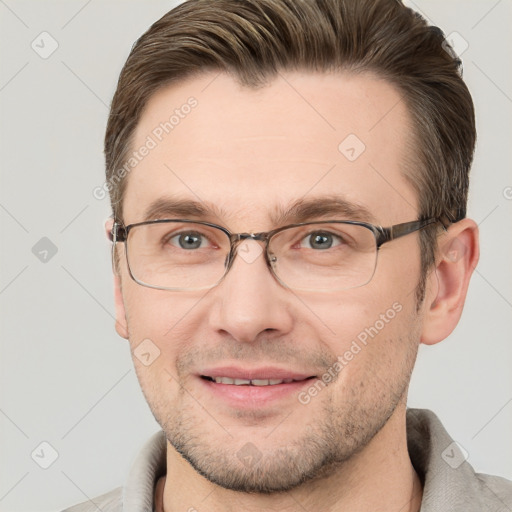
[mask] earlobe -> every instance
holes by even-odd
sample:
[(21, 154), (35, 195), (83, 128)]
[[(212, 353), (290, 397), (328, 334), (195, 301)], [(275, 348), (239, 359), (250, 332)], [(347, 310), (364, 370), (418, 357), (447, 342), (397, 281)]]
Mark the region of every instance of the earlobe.
[[(120, 275), (116, 271), (113, 264), (114, 286), (114, 297), (116, 317), (115, 329), (119, 336), (125, 339), (128, 339), (128, 334), (126, 314), (122, 292), (122, 283)], [(105, 223), (105, 230), (107, 238), (111, 240), (110, 235), (114, 221), (111, 217)]]
[(428, 345), (436, 344), (444, 339), (454, 330), (461, 316), (471, 276), (477, 264), (479, 257), (478, 227), (472, 219), (464, 219), (450, 226), (447, 233), (440, 236), (435, 267), (428, 279), (428, 291), (425, 298), (423, 326), (421, 342)]

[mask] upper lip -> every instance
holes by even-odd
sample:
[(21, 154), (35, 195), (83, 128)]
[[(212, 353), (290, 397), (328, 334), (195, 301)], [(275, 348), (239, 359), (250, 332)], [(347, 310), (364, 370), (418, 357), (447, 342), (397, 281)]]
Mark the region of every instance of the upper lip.
[(226, 377), (234, 379), (244, 379), (248, 380), (261, 379), (288, 379), (301, 380), (315, 375), (313, 373), (306, 373), (283, 368), (274, 367), (268, 366), (256, 368), (244, 368), (232, 366), (224, 366), (222, 367), (207, 368), (201, 371), (200, 375), (214, 378), (217, 377)]

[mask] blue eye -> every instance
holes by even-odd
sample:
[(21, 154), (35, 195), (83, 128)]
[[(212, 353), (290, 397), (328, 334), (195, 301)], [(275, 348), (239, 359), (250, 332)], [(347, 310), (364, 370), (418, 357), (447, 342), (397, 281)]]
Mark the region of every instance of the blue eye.
[(168, 241), (171, 245), (187, 250), (197, 249), (203, 247), (204, 247), (203, 243), (207, 243), (207, 239), (203, 234), (196, 232), (191, 231), (189, 232), (183, 232), (175, 235), (169, 238)]
[[(329, 249), (334, 246), (341, 245), (342, 241), (341, 237), (328, 232), (317, 231), (309, 234), (301, 240), (300, 246), (309, 248), (322, 250)], [(309, 247), (305, 244), (309, 243)]]

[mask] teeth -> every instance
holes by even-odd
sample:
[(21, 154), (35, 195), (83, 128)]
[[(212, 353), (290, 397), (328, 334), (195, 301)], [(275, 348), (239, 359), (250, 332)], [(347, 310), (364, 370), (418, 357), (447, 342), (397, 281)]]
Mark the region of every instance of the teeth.
[(271, 384), (276, 384), (281, 382), (279, 381), (273, 380), (271, 381), (263, 379), (255, 379), (250, 381), (252, 385), (261, 386), (265, 386)]
[(233, 379), (226, 377), (216, 377), (212, 379), (217, 383), (227, 384), (242, 385), (265, 386), (271, 385), (275, 385), (283, 383), (289, 383), (295, 380), (290, 378), (284, 379), (254, 379), (250, 380), (246, 379)]

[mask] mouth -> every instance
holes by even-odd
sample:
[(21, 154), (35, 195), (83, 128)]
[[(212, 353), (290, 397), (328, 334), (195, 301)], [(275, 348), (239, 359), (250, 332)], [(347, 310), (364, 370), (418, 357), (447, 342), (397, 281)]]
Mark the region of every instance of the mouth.
[(307, 386), (311, 386), (313, 379), (317, 379), (317, 375), (311, 375), (296, 373), (281, 369), (270, 368), (251, 371), (231, 368), (225, 368), (206, 371), (198, 376), (204, 390), (209, 396), (212, 403), (218, 403), (239, 411), (261, 411), (270, 407), (276, 412), (282, 412), (284, 407), (293, 406), (299, 395)]
[(303, 378), (293, 379), (295, 378), (273, 379), (247, 379), (233, 378), (222, 376), (210, 377), (212, 376), (201, 375), (200, 377), (205, 380), (218, 384), (222, 384), (240, 386), (273, 386), (283, 384), (287, 384), (295, 382), (301, 382), (315, 378), (315, 376), (311, 376)]

